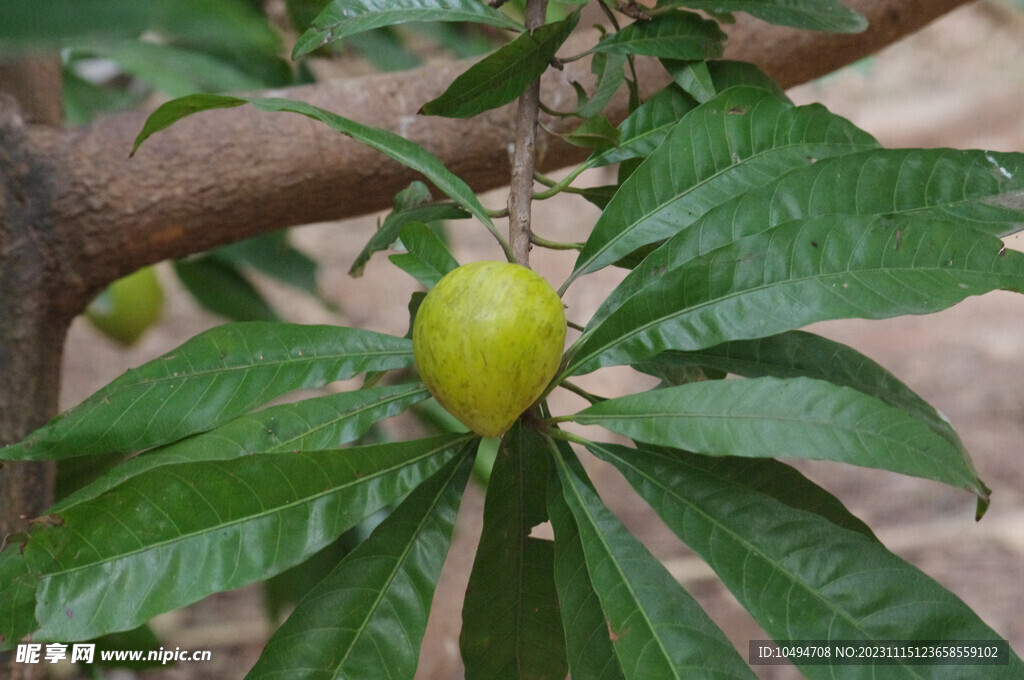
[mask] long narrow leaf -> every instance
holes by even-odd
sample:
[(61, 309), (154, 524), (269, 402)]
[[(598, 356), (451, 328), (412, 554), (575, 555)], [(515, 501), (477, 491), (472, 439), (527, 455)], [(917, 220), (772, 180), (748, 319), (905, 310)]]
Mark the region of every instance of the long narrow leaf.
[[(999, 635), (981, 621), (964, 602), (916, 568), (893, 554), (869, 535), (840, 528), (818, 514), (781, 501), (738, 480), (727, 465), (723, 471), (681, 453), (591, 443), (590, 451), (617, 467), (673, 531), (707, 561), (745, 608), (771, 636), (778, 640), (859, 640), (868, 643), (885, 640), (1000, 640)], [(811, 679), (948, 677), (933, 673), (938, 667), (908, 663), (873, 667), (869, 661), (858, 665), (803, 665), (800, 670)], [(1024, 672), (1024, 663), (1013, 653), (1007, 666), (948, 666), (949, 677), (1017, 678)]]
[(693, 352), (665, 352), (646, 362), (633, 365), (639, 370), (658, 375), (660, 370), (690, 367), (704, 367), (744, 377), (776, 377), (781, 378), (808, 377), (855, 389), (909, 413), (958, 448), (963, 448), (960, 439), (946, 418), (883, 367), (854, 349), (842, 344), (814, 334), (800, 331), (791, 331), (782, 334), (751, 340), (740, 340)]
[(597, 222), (576, 263), (568, 283), (582, 275), (613, 263), (642, 246), (668, 237), (686, 227), (715, 206), (798, 167), (809, 165), (816, 159), (877, 147), (875, 140), (845, 120), (816, 105), (796, 107), (779, 100), (769, 91), (757, 87), (734, 87), (690, 112), (670, 131), (663, 142), (623, 184)]
[(805, 29), (842, 33), (856, 33), (865, 30), (868, 24), (865, 18), (857, 12), (846, 7), (837, 0), (668, 0), (660, 0), (659, 7), (678, 5), (694, 9), (716, 12), (744, 12), (770, 23)]
[(478, 0), (332, 0), (313, 21), (310, 27), (297, 41), (292, 54), (294, 60), (318, 48), (368, 30), (409, 22), (473, 22), (511, 30), (523, 30), (523, 25), (505, 14)]
[(672, 237), (632, 271), (624, 282), (608, 297), (594, 317), (592, 324), (616, 309), (627, 298), (662, 278), (662, 273), (707, 252), (790, 221), (828, 215), (898, 216), (955, 222), (969, 228), (1001, 237), (1024, 227), (1024, 211), (1012, 198), (1024, 190), (1024, 154), (1004, 154), (976, 151), (901, 149), (873, 149), (821, 160), (788, 173), (760, 187), (752, 188), (713, 208), (686, 229)]
[(880, 469), (926, 478), (970, 490), (985, 504), (989, 495), (963, 450), (936, 434), (927, 424), (862, 392), (807, 378), (755, 378), (743, 380), (707, 381), (654, 390), (600, 402), (570, 417), (576, 423), (602, 426), (638, 441), (718, 456), (738, 456), (827, 460)]
[[(556, 470), (552, 469), (548, 492), (548, 512), (556, 539), (554, 545), (554, 574), (566, 643), (566, 653), (570, 676), (575, 680), (622, 680), (624, 676), (608, 633), (608, 624), (588, 572), (581, 536), (575, 520), (563, 496)], [(550, 445), (559, 447), (562, 458), (571, 458), (574, 454), (565, 441), (548, 440)]]
[(476, 442), (472, 442), (440, 470), (418, 487), (365, 540), (303, 598), (286, 622), (273, 635), (247, 679), (300, 678), (311, 680), (381, 677), (397, 680), (413, 679), (437, 581), (447, 554), (463, 490), (470, 472), (469, 458)]
[(31, 533), (23, 548), (23, 557), (38, 575), (35, 614), (39, 627), (35, 639), (68, 641), (88, 639), (108, 632), (133, 628), (155, 615), (197, 601), (206, 595), (264, 579), (300, 562), (379, 509), (398, 500), (442, 466), (473, 437), (469, 435), (444, 435), (430, 439), (329, 451), (274, 454), (165, 466), (134, 477), (95, 499), (78, 504)]
[(588, 571), (606, 618), (608, 633), (625, 678), (631, 680), (709, 678), (756, 678), (740, 655), (697, 603), (672, 577), (665, 568), (615, 517), (586, 482), (582, 468), (574, 458), (566, 458), (555, 451), (556, 465), (564, 499), (575, 521), (584, 551)]
[(541, 76), (548, 67), (556, 52), (575, 27), (579, 19), (579, 12), (574, 12), (560, 22), (545, 25), (530, 33), (524, 33), (515, 40), (479, 61), (454, 80), (443, 94), (427, 103), (421, 109), (422, 114), (461, 118), (472, 116), (509, 103), (516, 99), (528, 85)]
[(123, 462), (84, 487), (62, 499), (51, 509), (51, 513), (60, 513), (77, 504), (95, 497), (134, 476), (161, 466), (208, 460), (224, 460), (257, 454), (334, 449), (355, 440), (366, 432), (374, 423), (398, 413), (430, 396), (425, 386), (419, 383), (409, 385), (364, 389), (312, 398), (293, 403), (272, 406), (235, 419), (210, 431), (157, 448)]
[(408, 367), (413, 362), (411, 342), (407, 339), (358, 329), (328, 326), (307, 326), (254, 322), (222, 325), (194, 337), (170, 353), (130, 371), (17, 444), (0, 450), (0, 459), (49, 459), (146, 449), (216, 427), (282, 395), (301, 388), (315, 388), (365, 372)]
[(389, 256), (389, 260), (412, 276), (425, 287), (431, 289), (446, 274), (458, 267), (458, 263), (439, 236), (425, 224), (410, 221), (401, 231), (401, 240), (408, 252)]
[(465, 182), (449, 171), (439, 159), (421, 146), (389, 131), (367, 126), (303, 102), (277, 98), (255, 98), (247, 99), (217, 95), (199, 94), (175, 99), (160, 106), (149, 117), (134, 142), (132, 154), (153, 134), (194, 113), (212, 109), (238, 106), (247, 103), (262, 111), (297, 113), (322, 122), (332, 129), (376, 150), (422, 174), (455, 202), (493, 229), (493, 223), (474, 193)]
[(517, 425), (503, 440), (490, 475), (484, 512), (484, 528), (470, 577), (463, 609), (463, 625), (460, 643), (468, 680), (549, 678), (553, 680), (564, 678), (566, 673), (565, 649), (553, 576), (553, 547), (551, 542), (529, 537), (531, 528), (546, 520), (546, 486), (550, 467), (546, 443), (535, 431)]
[(830, 214), (889, 215), (912, 214), (958, 222), (977, 230), (1003, 237), (1024, 227), (1024, 211), (1019, 203), (1012, 207), (1012, 196), (1024, 192), (1024, 154), (948, 149), (874, 149), (820, 160), (812, 165), (797, 169), (716, 208), (694, 226), (713, 223), (732, 225), (732, 238), (795, 219)]
[(670, 86), (661, 90), (631, 113), (619, 126), (620, 136), (619, 144), (614, 148), (597, 154), (587, 161), (589, 166), (597, 167), (630, 159), (649, 156), (661, 143), (670, 130), (677, 124), (682, 117), (698, 105), (689, 95), (676, 87)]
[(0, 3), (0, 52), (42, 48), (57, 51), (66, 46), (68, 39), (85, 39), (136, 38), (147, 30), (154, 30), (169, 38), (183, 38), (225, 50), (273, 53), (280, 48), (280, 39), (261, 12), (255, 11), (251, 3), (234, 0), (149, 0), (145, 2), (111, 2), (107, 0), (48, 0), (33, 3), (10, 2)]
[[(590, 372), (598, 367), (643, 361), (665, 350), (697, 350), (734, 340), (757, 338), (795, 329), (816, 321), (845, 318), (881, 319), (906, 314), (925, 314), (945, 309), (969, 296), (1000, 289), (1024, 291), (1024, 254), (1006, 249), (997, 238), (955, 224), (907, 215), (894, 218), (847, 215), (839, 215), (789, 222), (709, 251), (700, 251), (698, 232), (689, 244), (667, 243), (649, 256), (637, 278), (627, 277), (601, 308), (573, 347), (566, 374)], [(656, 262), (677, 258), (684, 263), (672, 268), (649, 270)]]
[(464, 181), (448, 170), (438, 158), (421, 146), (389, 131), (367, 126), (303, 102), (273, 98), (249, 100), (253, 106), (264, 111), (286, 111), (301, 114), (324, 123), (329, 127), (383, 153), (389, 157), (422, 174), (442, 192), (485, 224), (493, 228), (493, 223), (474, 192)]
[(601, 39), (595, 47), (595, 51), (619, 54), (634, 54), (681, 60), (698, 60), (721, 57), (726, 37), (715, 21), (703, 18), (696, 14), (688, 12), (669, 12), (644, 21), (638, 21)]

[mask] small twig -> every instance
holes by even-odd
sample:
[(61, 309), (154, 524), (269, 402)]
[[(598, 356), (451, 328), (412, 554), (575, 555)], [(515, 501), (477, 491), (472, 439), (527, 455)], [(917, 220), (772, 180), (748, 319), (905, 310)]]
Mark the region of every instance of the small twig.
[(549, 240), (539, 236), (535, 233), (531, 233), (531, 241), (532, 243), (545, 248), (553, 250), (581, 250), (584, 245), (583, 243), (561, 242)]
[(569, 391), (574, 393), (583, 398), (592, 404), (607, 400), (607, 398), (595, 395), (568, 381), (564, 381), (559, 385)]
[[(516, 262), (529, 267), (529, 253), (531, 245), (531, 204), (533, 196), (534, 171), (536, 151), (536, 134), (539, 106), (540, 80), (538, 77), (519, 97), (515, 126), (515, 147), (513, 152), (511, 184), (508, 202), (509, 218), (509, 242)], [(527, 0), (525, 16), (527, 30), (532, 32), (545, 23), (547, 0)]]

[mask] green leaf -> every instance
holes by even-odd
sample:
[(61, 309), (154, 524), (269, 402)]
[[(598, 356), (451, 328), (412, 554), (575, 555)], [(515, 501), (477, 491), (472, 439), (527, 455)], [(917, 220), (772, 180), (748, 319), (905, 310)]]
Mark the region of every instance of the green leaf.
[(36, 571), (22, 553), (21, 548), (27, 539), (27, 534), (10, 534), (2, 539), (0, 554), (0, 650), (11, 649), (37, 627), (34, 614), (35, 594), (38, 583)]
[(54, 419), (19, 443), (0, 450), (0, 459), (45, 460), (92, 454), (140, 450), (175, 441), (194, 433), (207, 431), (275, 398), (301, 388), (315, 388), (365, 372), (408, 367), (414, 362), (410, 340), (358, 329), (328, 326), (308, 326), (251, 322), (224, 325), (199, 334), (171, 352), (121, 376), (77, 406)]
[(428, 289), (432, 288), (444, 275), (458, 267), (458, 263), (448, 250), (443, 241), (425, 224), (409, 221), (401, 231), (401, 240), (408, 252), (389, 256), (390, 261), (409, 274)]
[(568, 418), (580, 424), (598, 425), (638, 441), (711, 455), (825, 460), (887, 470), (938, 481), (972, 491), (984, 504), (989, 494), (965, 453), (912, 415), (861, 392), (824, 381), (801, 377), (788, 379), (766, 378), (706, 381), (659, 389), (599, 402)]
[(603, 116), (598, 115), (586, 120), (578, 126), (570, 133), (564, 136), (563, 139), (573, 145), (588, 148), (608, 149), (615, 148), (618, 144), (620, 132)]
[[(576, 680), (623, 680), (623, 675), (609, 636), (608, 626), (598, 597), (591, 582), (579, 529), (563, 496), (556, 470), (552, 468), (548, 492), (548, 512), (556, 539), (554, 543), (554, 574), (566, 643), (567, 660), (570, 676)], [(573, 454), (567, 443), (560, 440), (549, 440), (549, 445), (558, 447), (562, 459), (571, 459)]]
[(591, 70), (597, 77), (597, 82), (592, 92), (586, 100), (577, 107), (576, 115), (587, 118), (600, 114), (604, 108), (615, 94), (624, 80), (624, 68), (627, 62), (626, 55), (602, 53), (597, 53), (592, 56)]
[(290, 244), (287, 231), (280, 231), (241, 241), (216, 249), (217, 256), (238, 266), (247, 266), (318, 299), (322, 299), (316, 278), (318, 266), (315, 260)]
[(960, 222), (966, 227), (1001, 237), (1024, 227), (1024, 211), (1014, 197), (1024, 192), (1024, 154), (1001, 154), (979, 151), (888, 149), (875, 149), (818, 161), (777, 178), (762, 187), (752, 188), (709, 210), (693, 224), (671, 238), (635, 268), (602, 305), (590, 324), (594, 325), (643, 288), (660, 280), (663, 272), (693, 258), (694, 253), (707, 252), (791, 220), (831, 214), (900, 215)]
[(207, 254), (174, 262), (175, 273), (189, 293), (207, 310), (233, 321), (280, 321), (279, 317), (262, 295), (231, 261), (226, 261), (215, 254)]
[(130, 156), (134, 156), (143, 142), (152, 135), (169, 127), (178, 121), (192, 114), (204, 111), (225, 108), (232, 108), (246, 104), (247, 100), (242, 98), (213, 94), (193, 94), (166, 102), (160, 106), (151, 113), (134, 141)]
[(101, 41), (90, 41), (83, 43), (76, 43), (75, 48), (83, 51), (96, 58), (106, 58), (115, 62), (124, 72), (132, 75), (171, 97), (177, 97), (199, 92), (221, 92), (255, 90), (266, 85), (263, 81), (243, 71), (233, 64), (216, 56), (177, 46), (137, 40), (120, 40), (111, 42)]
[(96, 498), (67, 509), (51, 525), (33, 530), (24, 549), (25, 560), (38, 570), (35, 614), (41, 628), (33, 635), (36, 640), (75, 641), (134, 627), (155, 615), (197, 601), (206, 595), (264, 579), (300, 562), (379, 509), (403, 497), (465, 447), (471, 435), (444, 435), (434, 438), (329, 451), (276, 453), (165, 466), (136, 476)]
[(660, 91), (636, 109), (619, 125), (620, 139), (617, 147), (597, 154), (587, 161), (588, 167), (597, 167), (635, 158), (647, 157), (661, 144), (670, 130), (690, 111), (697, 105), (695, 101), (678, 87), (670, 86)]
[(732, 225), (731, 236), (746, 235), (792, 219), (829, 214), (893, 215), (910, 213), (958, 222), (977, 230), (1001, 236), (1018, 231), (1024, 224), (1024, 206), (1013, 197), (1024, 194), (1024, 154), (945, 149), (873, 149), (857, 153), (818, 160), (736, 197), (707, 214), (696, 226), (712, 222), (727, 222)]
[(585, 555), (587, 570), (607, 621), (607, 632), (625, 677), (629, 680), (703, 677), (751, 679), (756, 677), (723, 633), (718, 629), (699, 605), (673, 578), (661, 563), (626, 529), (603, 503), (587, 482), (578, 461), (555, 452), (558, 474), (564, 499), (575, 521)]
[(715, 84), (707, 61), (687, 61), (662, 59), (662, 63), (672, 76), (674, 82), (697, 101), (703, 103), (711, 100), (719, 91)]
[(269, 98), (249, 100), (251, 104), (258, 109), (269, 112), (286, 111), (300, 114), (322, 122), (332, 129), (342, 133), (386, 155), (411, 169), (421, 173), (442, 192), (486, 225), (493, 228), (493, 223), (474, 192), (466, 183), (447, 169), (438, 158), (419, 145), (391, 132), (363, 125), (306, 103), (281, 99)]
[(369, 388), (311, 398), (297, 402), (271, 406), (230, 421), (212, 430), (146, 452), (124, 462), (110, 470), (85, 487), (62, 499), (50, 511), (59, 514), (74, 505), (93, 498), (134, 476), (161, 466), (208, 460), (225, 460), (249, 455), (331, 449), (355, 441), (379, 421), (397, 414), (430, 396), (427, 388), (420, 383)]
[(435, 22), (440, 21), (481, 23), (499, 28), (517, 31), (523, 30), (523, 25), (501, 12), (478, 0), (332, 0), (315, 19), (310, 27), (297, 41), (292, 54), (292, 59), (297, 59), (325, 45), (368, 30), (408, 22)]
[(205, 110), (238, 106), (247, 103), (262, 111), (297, 113), (322, 122), (332, 129), (341, 133), (384, 154), (409, 168), (422, 174), (446, 195), (493, 230), (494, 224), (473, 191), (465, 182), (448, 170), (439, 159), (421, 146), (389, 131), (367, 126), (303, 102), (277, 98), (247, 99), (217, 95), (191, 95), (165, 103), (150, 115), (134, 143), (132, 155), (148, 137), (187, 116)]
[(134, 38), (149, 30), (155, 31), (165, 38), (187, 37), (194, 42), (240, 51), (274, 52), (280, 48), (280, 41), (264, 15), (253, 8), (252, 3), (241, 0), (149, 0), (143, 3), (132, 0), (35, 0), (31, 2), (0, 2), (0, 52), (20, 52), (27, 49), (60, 50), (69, 40), (90, 39)]
[[(869, 534), (841, 528), (826, 517), (768, 494), (736, 475), (737, 467), (726, 458), (720, 466), (684, 453), (593, 444), (587, 446), (602, 459), (616, 466), (669, 527), (711, 566), (734, 595), (769, 635), (780, 641), (803, 639), (826, 640), (996, 640), (1001, 639), (965, 603), (919, 570), (891, 553)], [(938, 668), (918, 665), (803, 665), (796, 661), (807, 678), (902, 678), (947, 677)], [(969, 677), (1011, 678), (1020, 676), (1024, 666), (1015, 654), (1007, 666), (986, 666), (983, 673)], [(964, 672), (962, 665), (951, 674), (960, 677)]]
[(640, 20), (600, 39), (594, 51), (621, 54), (632, 54), (683, 60), (698, 60), (721, 57), (726, 37), (715, 21), (703, 18), (694, 13), (673, 11), (659, 15), (649, 20)]
[(472, 116), (510, 103), (518, 97), (526, 87), (544, 73), (558, 49), (576, 26), (580, 16), (578, 11), (572, 13), (564, 20), (542, 26), (531, 33), (525, 33), (481, 60), (455, 79), (442, 95), (424, 104), (420, 112), (424, 114), (461, 118)]
[(633, 365), (639, 370), (657, 375), (659, 368), (701, 367), (745, 377), (812, 378), (855, 389), (905, 411), (928, 426), (952, 445), (963, 450), (962, 442), (946, 418), (883, 367), (850, 347), (811, 333), (791, 331), (782, 334), (751, 340), (740, 340), (693, 352), (665, 352), (645, 362)]
[(732, 87), (748, 86), (755, 87), (769, 91), (780, 101), (791, 103), (784, 90), (754, 64), (725, 60), (701, 61), (685, 61), (662, 59), (662, 64), (671, 75), (675, 83), (699, 102), (703, 103)]
[(503, 440), (490, 474), (484, 511), (484, 526), (469, 582), (463, 609), (463, 622), (460, 645), (468, 679), (528, 678), (560, 680), (566, 676), (565, 647), (553, 574), (553, 547), (551, 542), (529, 537), (531, 528), (547, 520), (546, 487), (550, 466), (546, 442), (537, 432), (518, 425)]
[(470, 455), (476, 444), (470, 441), (448, 464), (419, 486), (374, 530), (370, 537), (345, 557), (329, 575), (311, 590), (271, 638), (254, 668), (245, 677), (250, 680), (284, 677), (314, 680), (383, 677), (395, 680), (413, 679), (437, 581), (447, 554), (463, 490), (471, 470)]
[(770, 23), (804, 29), (843, 33), (858, 33), (868, 28), (867, 20), (859, 13), (846, 7), (836, 0), (659, 0), (658, 7), (683, 6), (689, 8), (717, 13), (744, 12)]
[[(999, 239), (955, 224), (907, 215), (893, 218), (849, 215), (832, 215), (788, 222), (708, 251), (699, 246), (706, 231), (687, 231), (655, 251), (606, 300), (572, 348), (566, 375), (589, 372), (601, 366), (640, 362), (666, 350), (697, 350), (734, 340), (762, 337), (801, 327), (816, 321), (845, 318), (883, 318), (940, 311), (970, 296), (998, 289), (1024, 291), (1024, 254), (1007, 250)], [(677, 258), (685, 263), (677, 266), (664, 264)]]
[(798, 511), (813, 514), (845, 530), (856, 532), (873, 541), (878, 541), (871, 529), (844, 506), (841, 501), (788, 464), (773, 459), (729, 456), (706, 456), (674, 449), (641, 444), (635, 449), (609, 444), (590, 442), (587, 445), (595, 455), (617, 466), (624, 460), (629, 464), (650, 453), (654, 466), (660, 460), (669, 459), (691, 471), (695, 477), (703, 474), (736, 487), (745, 486), (752, 496), (764, 496)]
[(425, 184), (417, 181), (396, 195), (394, 209), (385, 219), (352, 264), (348, 274), (355, 277), (361, 276), (366, 265), (373, 253), (387, 249), (398, 239), (402, 229), (408, 224), (415, 222), (427, 224), (442, 220), (467, 218), (469, 214), (457, 206), (447, 203), (432, 203), (432, 198)]
[(644, 245), (666, 238), (686, 227), (715, 206), (798, 167), (809, 165), (817, 159), (878, 146), (869, 135), (817, 105), (794, 107), (779, 100), (766, 90), (750, 87), (735, 87), (691, 111), (670, 131), (663, 142), (625, 182), (596, 223), (564, 287), (583, 274), (597, 270), (616, 261)]

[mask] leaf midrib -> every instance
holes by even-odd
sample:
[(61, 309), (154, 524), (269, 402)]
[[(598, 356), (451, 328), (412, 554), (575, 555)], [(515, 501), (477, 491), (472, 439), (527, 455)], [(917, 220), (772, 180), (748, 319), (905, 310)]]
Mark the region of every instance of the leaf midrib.
[[(632, 327), (629, 333), (621, 335), (588, 353), (582, 360), (574, 359), (563, 372), (560, 379), (568, 377), (581, 366), (592, 361), (610, 348), (644, 333), (661, 324), (669, 322), (677, 318), (703, 309), (713, 305), (721, 304), (744, 295), (753, 294), (781, 286), (811, 282), (823, 282), (833, 278), (848, 276), (875, 276), (881, 274), (889, 275), (907, 273), (944, 273), (956, 272), (970, 276), (1001, 276), (989, 270), (968, 269), (955, 269), (938, 264), (928, 267), (874, 267), (859, 269), (851, 269), (823, 274), (810, 274), (806, 276), (772, 281), (757, 286), (735, 291), (711, 300), (707, 300), (651, 321)], [(600, 324), (592, 329), (583, 333), (575, 344), (580, 346), (631, 300), (638, 295), (648, 290), (649, 286), (645, 286), (626, 298), (616, 309), (604, 316)], [(684, 351), (696, 351), (713, 345), (700, 345)], [(691, 260), (681, 266), (685, 267)], [(657, 283), (652, 279), (651, 284)], [(734, 340), (743, 338), (729, 338)]]
[[(659, 483), (657, 479), (650, 476), (627, 460), (604, 448), (600, 443), (591, 442), (592, 446), (598, 448), (608, 456), (614, 458), (630, 468), (648, 482), (677, 500), (682, 505), (686, 506), (693, 513), (701, 517), (717, 531), (732, 537), (735, 542), (743, 546), (747, 551), (748, 558), (752, 556), (757, 558), (761, 552), (761, 560), (765, 551), (759, 551), (757, 547), (732, 530), (729, 526), (718, 521), (712, 516), (703, 511), (701, 507), (688, 501), (684, 496), (677, 494), (673, 488)], [(783, 563), (772, 562), (773, 573), (781, 573), (786, 575), (790, 583), (799, 586), (814, 599), (822, 604), (824, 608), (848, 623), (850, 627), (864, 634), (866, 639), (876, 639), (842, 610), (829, 605), (829, 601), (817, 590), (812, 590), (809, 585), (796, 577), (794, 571), (783, 567)], [(706, 471), (708, 475), (713, 475), (725, 483), (736, 484), (732, 480), (716, 475), (711, 471)], [(648, 455), (666, 458), (655, 452), (649, 450)], [(913, 673), (913, 677), (924, 678), (921, 674)], [(904, 665), (905, 669), (912, 672), (913, 668)], [(837, 526), (837, 530), (850, 531)], [(669, 459), (672, 464), (679, 461)]]
[[(50, 581), (58, 577), (66, 577), (74, 573), (109, 563), (129, 559), (150, 551), (161, 549), (201, 537), (205, 534), (230, 528), (285, 512), (320, 499), (375, 480), (405, 467), (413, 466), (454, 447), (476, 435), (468, 435), (446, 442), (433, 449), (370, 474), (365, 474), (326, 490), (254, 514), (250, 514), (212, 527), (207, 527), (158, 542), (145, 545), (137, 549), (105, 557), (83, 564), (48, 573), (39, 577), (41, 581)], [(81, 533), (74, 531), (75, 535), (96, 552), (101, 552), (87, 542)], [(45, 546), (47, 552), (55, 561), (58, 557)], [(163, 474), (171, 474), (171, 471), (163, 470)], [(160, 507), (154, 503), (153, 507)], [(179, 477), (183, 481), (189, 481)]]
[[(813, 147), (817, 148), (836, 146), (843, 147), (862, 146), (854, 140), (845, 141), (806, 141), (772, 147), (753, 154), (728, 165), (679, 192), (674, 194), (669, 200), (660, 203), (652, 210), (645, 213), (621, 229), (598, 250), (592, 255), (584, 266), (573, 272), (570, 281), (592, 271), (588, 268), (612, 246), (625, 238), (640, 224), (666, 209), (670, 205), (685, 198), (694, 192), (722, 176), (752, 162), (774, 153), (788, 152), (801, 147)], [(669, 143), (677, 129), (682, 130), (686, 121), (685, 117), (669, 130), (658, 149), (665, 148), (665, 144)], [(702, 118), (702, 128), (707, 132), (709, 127), (707, 123), (711, 120), (717, 120), (725, 111), (715, 111), (715, 116)], [(638, 171), (630, 177), (627, 183), (640, 182)], [(784, 109), (779, 112), (800, 110), (799, 106), (791, 109)], [(865, 142), (863, 146), (870, 149), (875, 147)], [(687, 126), (692, 136), (692, 122)], [(657, 153), (657, 148), (651, 155)]]

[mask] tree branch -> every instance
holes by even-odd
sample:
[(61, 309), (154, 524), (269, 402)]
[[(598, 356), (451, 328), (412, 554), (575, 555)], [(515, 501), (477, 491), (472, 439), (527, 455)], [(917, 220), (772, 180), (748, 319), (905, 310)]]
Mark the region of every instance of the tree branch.
[[(534, 170), (536, 158), (536, 137), (540, 97), (540, 77), (528, 86), (518, 99), (515, 122), (516, 133), (513, 152), (510, 191), (508, 200), (509, 222), (509, 240), (516, 262), (528, 268), (531, 243), (531, 210), (534, 182)], [(547, 0), (528, 0), (526, 6), (526, 27), (531, 33), (545, 23)]]
[[(102, 119), (90, 127), (60, 132), (42, 128), (31, 129), (32, 151), (58, 170), (56, 193), (48, 216), (74, 250), (68, 252), (65, 293), (55, 303), (68, 312), (80, 310), (96, 292), (115, 278), (141, 266), (289, 226), (355, 216), (389, 207), (393, 194), (417, 177), (402, 166), (305, 118), (291, 114), (271, 115), (245, 107), (204, 113), (178, 123), (147, 141), (131, 161), (127, 153), (148, 112), (139, 112)], [(509, 184), (508, 147), (514, 127), (515, 107), (510, 106), (465, 121), (416, 116), (421, 104), (438, 95), (467, 65), (457, 62), (414, 71), (299, 87), (272, 94), (304, 100), (354, 119), (395, 131), (428, 148), (478, 192)], [(731, 27), (727, 57), (756, 62), (787, 88), (872, 53), (968, 0), (855, 0), (849, 3), (867, 15), (872, 25), (863, 35), (841, 36), (768, 26), (743, 16)], [(544, 76), (540, 98), (557, 108), (559, 102), (574, 101), (571, 80), (590, 81), (589, 63), (581, 60)], [(540, 131), (537, 138), (537, 168), (542, 171), (568, 166), (583, 159), (587, 152)], [(669, 81), (657, 61), (637, 59), (638, 77), (648, 93)], [(622, 92), (607, 111), (613, 123), (623, 119), (628, 107)], [(566, 131), (570, 122), (544, 118), (544, 125), (554, 131)]]

